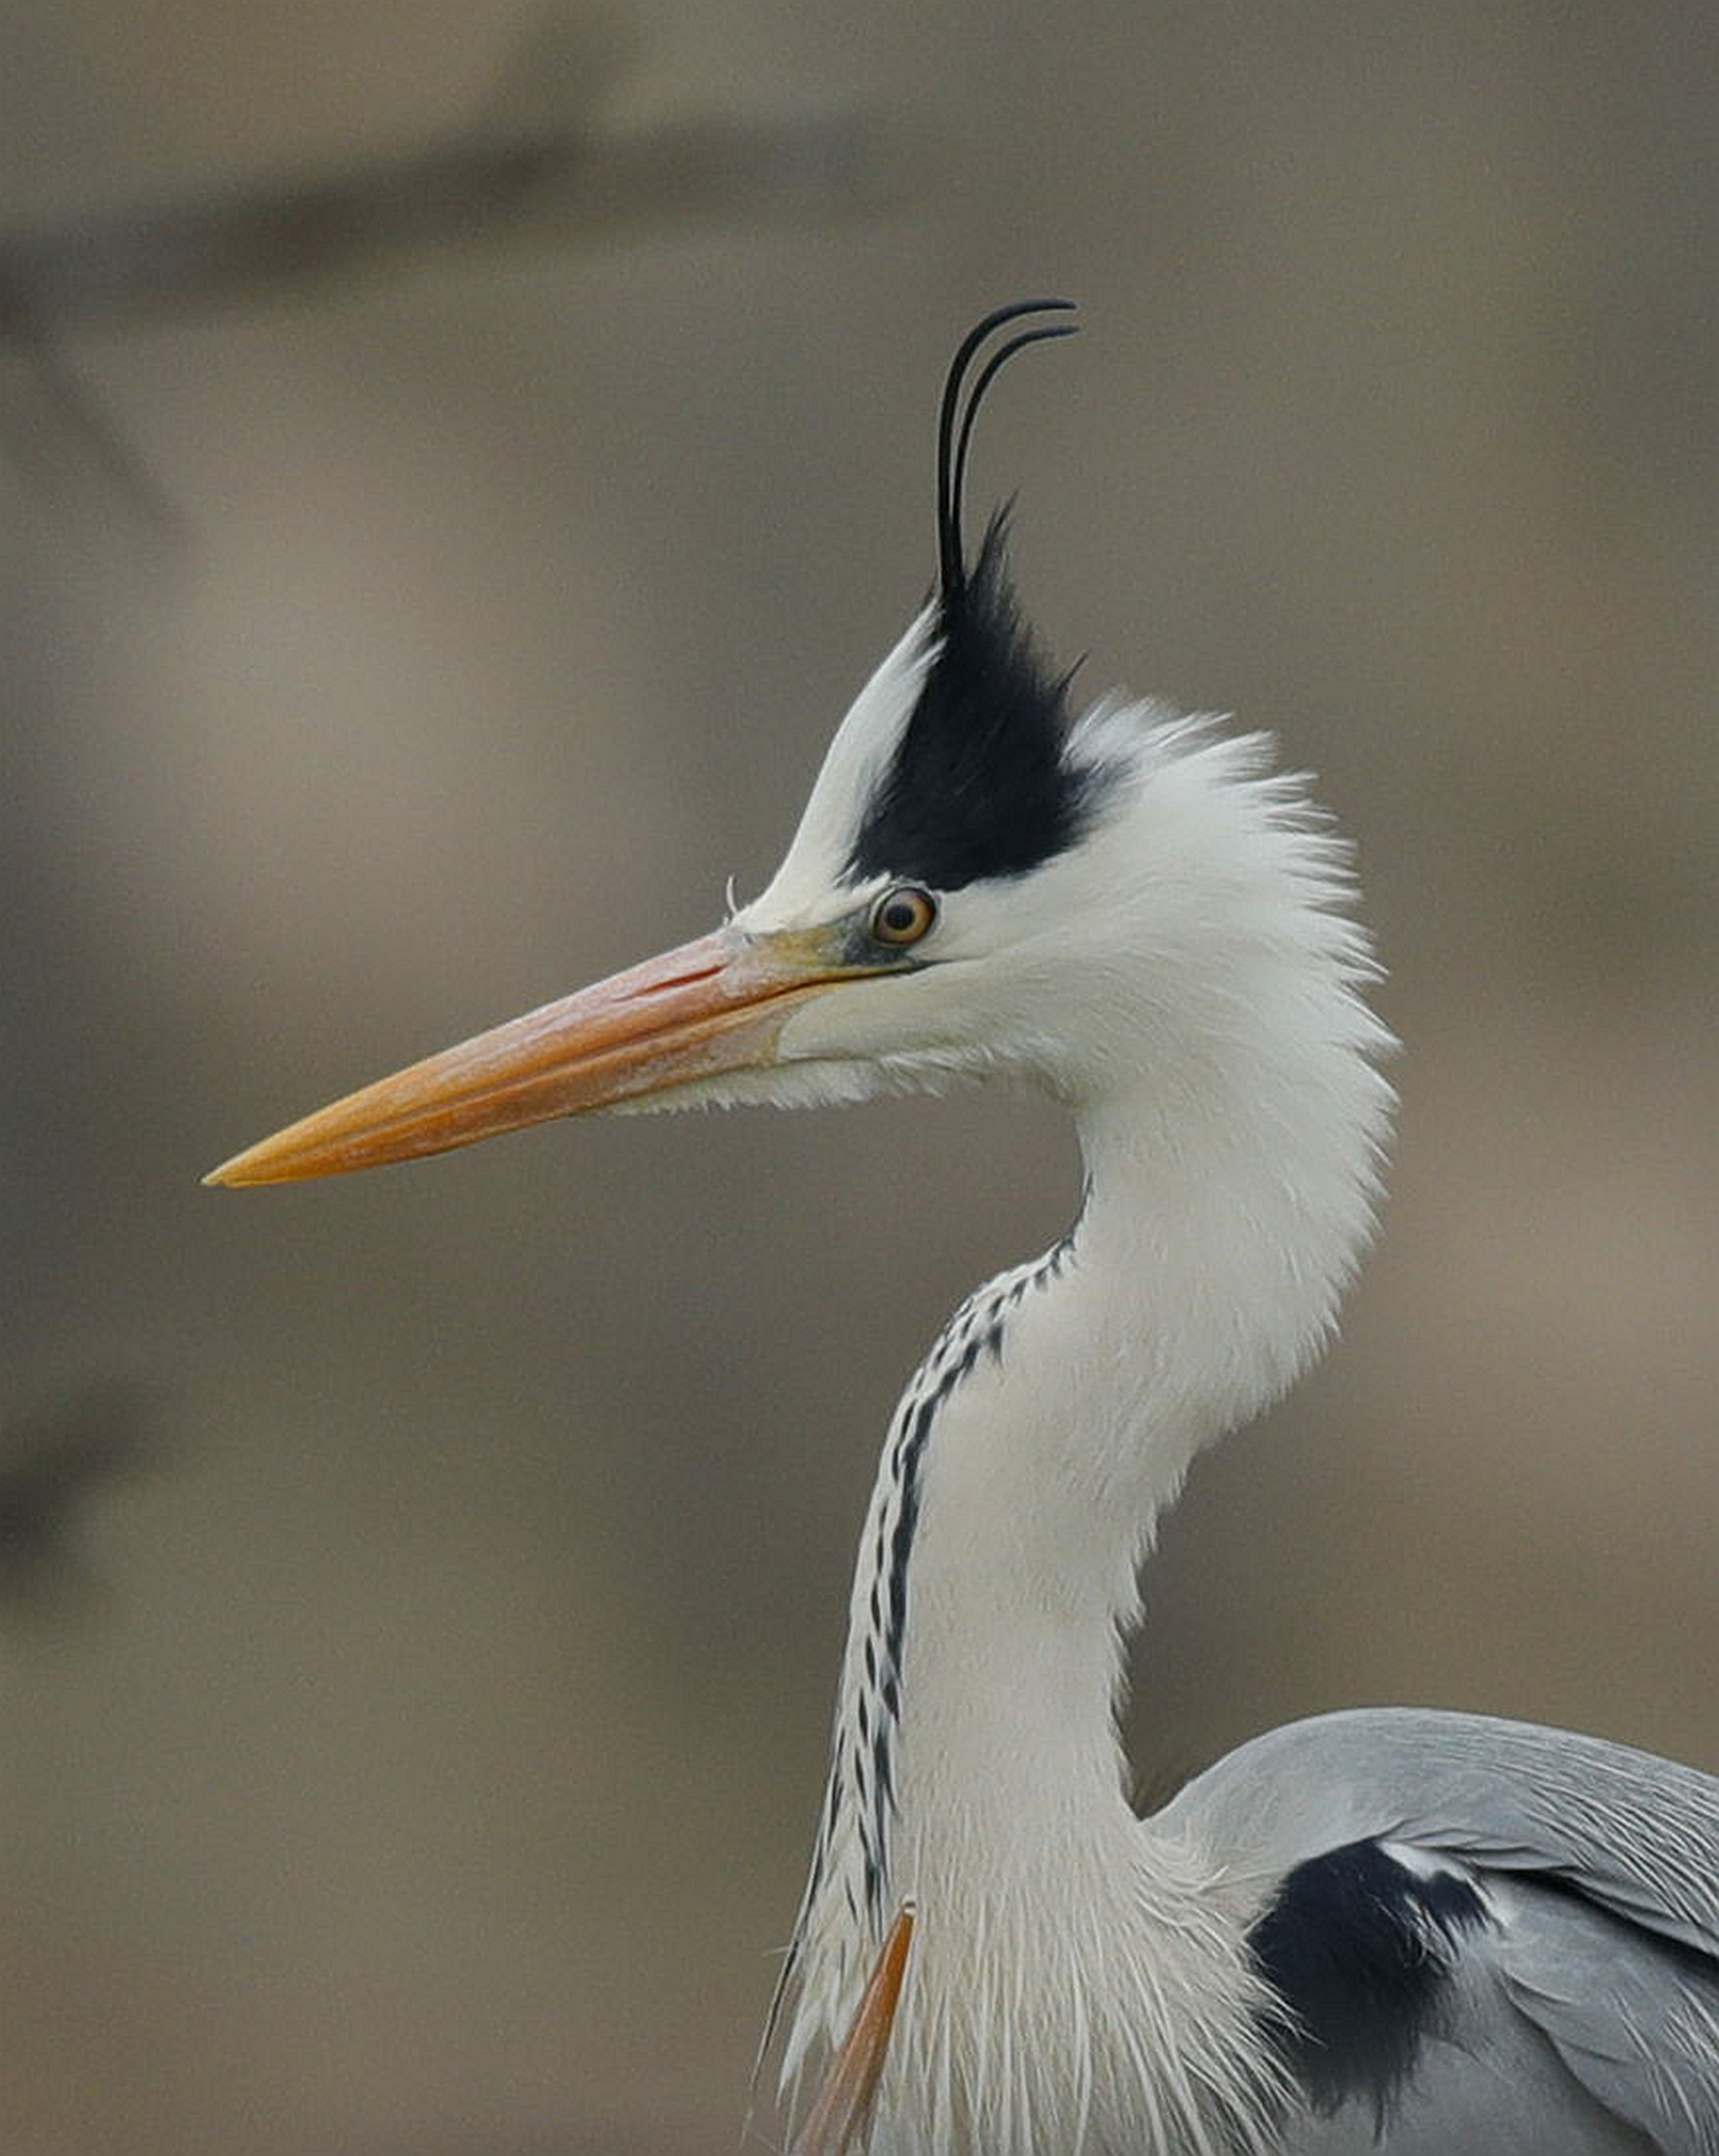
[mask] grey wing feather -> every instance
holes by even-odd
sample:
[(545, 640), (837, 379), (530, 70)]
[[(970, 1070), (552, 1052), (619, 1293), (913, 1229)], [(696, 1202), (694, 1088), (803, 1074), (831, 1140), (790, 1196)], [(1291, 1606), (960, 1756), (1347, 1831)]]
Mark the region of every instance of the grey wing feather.
[(1656, 2147), (1679, 2156), (1708, 2156), (1719, 2147), (1719, 1975), (1709, 1963), (1705, 1974), (1688, 1950), (1660, 1943), (1624, 1921), (1565, 1893), (1525, 1889), (1504, 1926), (1498, 1964), (1512, 2003), (1547, 2037), (1567, 2068), (1607, 2109), (1646, 2134)]
[(1506, 1997), (1547, 2039), (1572, 2075), (1617, 2118), (1627, 2122), (1668, 2156), (1719, 2156), (1719, 1782), (1687, 1767), (1600, 1740), (1507, 1722), (1424, 1709), (1348, 1711), (1288, 1725), (1245, 1744), (1189, 1784), (1154, 1823), (1186, 1837), (1266, 1894), (1297, 1863), (1369, 1837), (1454, 1855), (1488, 1876), (1499, 1929), (1493, 1951)]

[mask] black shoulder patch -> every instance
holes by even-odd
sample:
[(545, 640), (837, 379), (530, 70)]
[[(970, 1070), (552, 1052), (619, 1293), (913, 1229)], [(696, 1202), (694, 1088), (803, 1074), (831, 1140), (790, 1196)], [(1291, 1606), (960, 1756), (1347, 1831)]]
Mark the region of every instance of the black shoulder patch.
[(1381, 2134), (1427, 2034), (1435, 2029), (1460, 1934), (1486, 1922), (1485, 1905), (1469, 1882), (1447, 1871), (1423, 1876), (1390, 1856), (1375, 1841), (1349, 1844), (1294, 1868), (1248, 1937), (1255, 1963), (1282, 2004), (1263, 2032), (1318, 2113), (1328, 2116), (1348, 2101), (1370, 2103)]
[(985, 877), (1018, 875), (1040, 865), (1076, 842), (1089, 819), (1093, 780), (1069, 761), (1065, 682), (1049, 671), (1021, 618), (1007, 576), (1005, 518), (992, 519), (973, 570), (938, 600), (938, 649), (892, 759), (865, 811), (847, 866), (856, 880), (887, 874), (947, 892)]

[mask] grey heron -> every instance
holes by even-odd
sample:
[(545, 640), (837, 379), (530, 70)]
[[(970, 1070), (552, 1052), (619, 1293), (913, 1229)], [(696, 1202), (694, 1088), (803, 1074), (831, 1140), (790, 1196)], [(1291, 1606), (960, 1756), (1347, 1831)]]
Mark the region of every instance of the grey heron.
[(227, 1162), (211, 1180), (251, 1185), (359, 1170), (592, 1109), (832, 1103), (996, 1076), (1042, 1089), (1072, 1113), (1087, 1169), (1078, 1218), (1054, 1247), (976, 1290), (941, 1333), (895, 1412), (859, 1548), (827, 1786), (781, 1997), (786, 2076), (838, 2052), (832, 2149), (868, 2121), (873, 2156), (1714, 2156), (1719, 2150), (1719, 1781), (1595, 1738), (1450, 1712), (1365, 1709), (1299, 1722), (1243, 1744), (1144, 1819), (1131, 1807), (1114, 1705), (1154, 1527), (1202, 1447), (1273, 1402), (1319, 1352), (1369, 1233), (1391, 1103), (1347, 855), (1262, 737), (1114, 695), (1074, 715), (1014, 602), (1000, 516), (970, 555), (962, 533), (964, 470), (975, 412), (997, 369), (1029, 343), (1068, 331), (1067, 303), (1042, 300), (989, 314), (958, 349), (940, 408), (936, 589), (842, 721), (775, 877), (711, 935), (353, 1093)]

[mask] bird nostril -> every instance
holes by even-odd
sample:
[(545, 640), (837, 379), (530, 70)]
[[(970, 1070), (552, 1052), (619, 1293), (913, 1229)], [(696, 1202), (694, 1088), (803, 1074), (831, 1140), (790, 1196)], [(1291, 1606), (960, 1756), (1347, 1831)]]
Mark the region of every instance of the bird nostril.
[(724, 969), (719, 963), (668, 978), (648, 982), (635, 991), (635, 1000), (641, 1000), (701, 983), (715, 977)]

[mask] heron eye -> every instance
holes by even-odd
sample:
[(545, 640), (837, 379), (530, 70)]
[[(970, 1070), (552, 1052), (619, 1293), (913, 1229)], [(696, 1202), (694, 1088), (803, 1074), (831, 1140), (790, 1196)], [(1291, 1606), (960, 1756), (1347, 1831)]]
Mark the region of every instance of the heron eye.
[(931, 894), (919, 887), (902, 885), (887, 892), (879, 899), (872, 916), (871, 932), (875, 941), (895, 947), (907, 946), (919, 941), (934, 924), (937, 915), (937, 904)]

